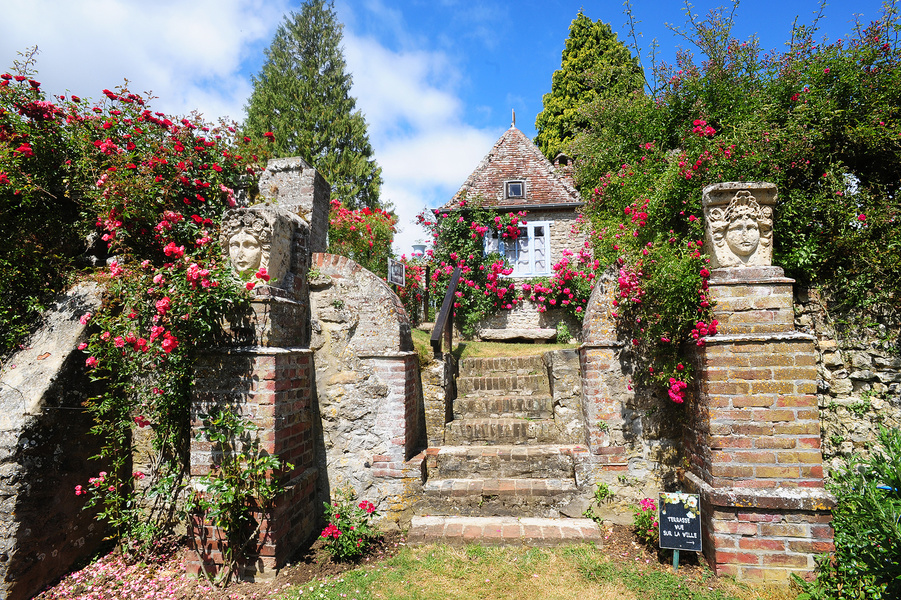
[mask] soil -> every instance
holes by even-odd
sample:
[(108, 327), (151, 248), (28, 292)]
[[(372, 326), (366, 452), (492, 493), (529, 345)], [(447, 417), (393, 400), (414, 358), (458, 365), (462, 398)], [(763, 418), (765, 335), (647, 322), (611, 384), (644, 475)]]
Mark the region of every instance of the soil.
[[(122, 597), (121, 579), (136, 579), (144, 581), (142, 590), (148, 590), (148, 584), (160, 593), (143, 597), (226, 600), (263, 600), (275, 596), (286, 587), (334, 577), (359, 566), (377, 564), (394, 556), (407, 544), (401, 532), (386, 533), (377, 540), (368, 554), (357, 562), (334, 561), (319, 538), (299, 551), (289, 565), (278, 572), (275, 578), (263, 581), (234, 583), (222, 588), (213, 587), (206, 580), (186, 577), (182, 566), (186, 549), (179, 550), (167, 562), (155, 565), (123, 566), (121, 558), (114, 553), (107, 555), (83, 570), (69, 575), (55, 586), (36, 596), (34, 600), (50, 600), (80, 598), (95, 600), (111, 600)], [(672, 551), (654, 551), (636, 541), (630, 527), (612, 524), (604, 526), (605, 534), (602, 549), (611, 559), (621, 563), (634, 563), (636, 567), (659, 570), (671, 569)], [(698, 583), (702, 582), (711, 589), (717, 589), (726, 583), (711, 576), (710, 571), (695, 553), (687, 552), (680, 557), (679, 573), (681, 577)]]

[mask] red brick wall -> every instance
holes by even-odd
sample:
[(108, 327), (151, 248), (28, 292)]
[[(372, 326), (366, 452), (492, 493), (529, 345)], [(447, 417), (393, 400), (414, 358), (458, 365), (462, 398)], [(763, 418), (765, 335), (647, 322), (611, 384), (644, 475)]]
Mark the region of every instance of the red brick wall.
[(746, 582), (786, 583), (792, 573), (808, 576), (813, 572), (815, 554), (832, 551), (831, 509), (835, 501), (823, 488), (823, 471), (817, 391), (816, 353), (814, 337), (793, 331), (792, 280), (783, 277), (781, 268), (714, 269), (710, 282), (710, 296), (716, 301), (714, 316), (720, 323), (719, 334), (704, 339), (695, 356), (697, 389), (690, 408), (685, 444), (691, 471), (682, 478), (687, 487), (701, 494), (704, 552), (715, 573), (732, 575)]
[[(247, 574), (258, 577), (271, 575), (287, 562), (291, 552), (312, 533), (320, 510), (315, 504), (317, 472), (314, 466), (312, 391), (312, 353), (308, 350), (286, 350), (262, 348), (252, 351), (232, 351), (206, 355), (198, 359), (192, 417), (192, 427), (197, 434), (202, 424), (199, 415), (219, 406), (229, 406), (260, 428), (258, 435), (263, 449), (294, 465), (294, 469), (286, 474), (286, 491), (276, 499), (271, 515), (256, 513), (261, 525), (255, 557), (245, 567)], [(209, 524), (196, 519), (194, 543), (195, 556), (188, 566), (194, 573), (199, 573), (202, 563), (215, 570), (222, 564), (221, 533)], [(216, 459), (209, 442), (193, 440), (191, 446), (191, 475), (204, 475)]]
[(770, 488), (787, 487), (823, 487), (823, 476), (819, 416), (817, 405), (815, 355), (813, 340), (799, 334), (755, 339), (715, 336), (706, 339), (699, 351), (698, 375), (700, 398), (695, 428), (687, 443), (692, 466), (713, 487), (733, 486)]
[(372, 367), (389, 388), (386, 401), (388, 404), (383, 425), (387, 428), (391, 446), (387, 456), (379, 455), (374, 457), (373, 477), (402, 477), (401, 473), (405, 467), (401, 464), (425, 448), (425, 419), (422, 402), (418, 355), (411, 352), (395, 356), (377, 357), (365, 357), (363, 362)]

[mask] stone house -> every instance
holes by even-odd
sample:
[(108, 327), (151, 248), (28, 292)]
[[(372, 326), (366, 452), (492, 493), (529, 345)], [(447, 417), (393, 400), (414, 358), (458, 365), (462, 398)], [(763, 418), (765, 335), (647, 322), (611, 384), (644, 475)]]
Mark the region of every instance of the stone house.
[[(505, 243), (496, 231), (485, 234), (485, 252), (497, 252), (506, 257), (513, 271), (510, 277), (524, 281), (532, 278), (553, 275), (553, 265), (563, 258), (565, 249), (578, 252), (583, 246), (587, 237), (579, 231), (577, 222), (582, 202), (574, 184), (569, 157), (560, 154), (552, 164), (526, 135), (516, 128), (514, 123), (498, 140), (450, 201), (438, 210), (442, 212), (454, 210), (463, 199), (479, 198), (484, 206), (495, 208), (499, 212), (526, 212), (526, 222), (521, 224), (518, 240)], [(569, 318), (560, 310), (539, 311), (533, 302), (522, 302), (511, 310), (504, 310), (481, 321), (478, 335), (483, 339), (550, 339), (554, 337), (556, 324)], [(567, 323), (569, 331), (576, 332), (581, 328), (578, 323)]]

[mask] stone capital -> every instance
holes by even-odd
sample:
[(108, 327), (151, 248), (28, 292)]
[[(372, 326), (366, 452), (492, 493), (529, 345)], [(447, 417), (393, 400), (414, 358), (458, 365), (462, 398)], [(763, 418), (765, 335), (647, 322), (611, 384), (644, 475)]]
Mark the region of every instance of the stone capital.
[(707, 186), (703, 191), (702, 203), (706, 222), (706, 243), (711, 252), (711, 268), (750, 267), (764, 267), (772, 265), (773, 227), (773, 210), (777, 197), (776, 185), (765, 182), (727, 182)]

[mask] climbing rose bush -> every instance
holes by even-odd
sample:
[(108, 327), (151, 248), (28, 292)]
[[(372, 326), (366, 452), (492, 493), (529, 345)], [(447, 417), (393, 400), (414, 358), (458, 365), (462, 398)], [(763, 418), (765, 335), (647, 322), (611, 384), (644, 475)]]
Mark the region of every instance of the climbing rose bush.
[(392, 244), (396, 229), (397, 217), (393, 213), (377, 208), (347, 209), (338, 199), (332, 199), (329, 217), (329, 252), (350, 258), (365, 268), (385, 279), (387, 275), (387, 259), (392, 256)]
[(539, 313), (559, 307), (581, 322), (599, 265), (586, 246), (577, 253), (564, 249), (562, 259), (553, 265), (553, 276), (518, 280), (510, 279), (513, 269), (505, 257), (496, 252), (486, 252), (486, 237), (496, 234), (499, 242), (512, 243), (520, 236), (520, 227), (528, 223), (524, 211), (501, 213), (491, 207), (485, 207), (479, 199), (462, 199), (454, 210), (419, 214), (418, 223), (430, 232), (431, 245), (426, 255), (432, 266), (430, 290), (439, 303), (447, 289), (451, 274), (458, 265), (461, 269), (461, 279), (454, 298), (454, 315), (465, 335), (473, 335), (479, 321), (502, 310), (512, 310), (523, 302), (532, 302), (538, 305)]
[(575, 252), (568, 249), (562, 250), (562, 258), (552, 266), (554, 274), (549, 278), (536, 278), (521, 285), (525, 297), (538, 305), (540, 313), (555, 308), (563, 309), (578, 322), (582, 321), (601, 262), (593, 256), (590, 247), (590, 241), (586, 241), (584, 247)]
[(650, 498), (645, 498), (640, 501), (638, 506), (633, 506), (633, 529), (639, 541), (651, 547), (657, 547), (659, 539), (659, 528), (656, 499)]
[[(85, 367), (103, 392), (84, 403), (96, 421), (92, 431), (104, 441), (98, 460), (98, 475), (74, 489), (112, 525), (116, 534), (127, 537), (149, 531), (136, 497), (142, 490), (173, 502), (187, 465), (181, 449), (185, 447), (194, 349), (220, 336), (219, 323), (247, 303), (247, 291), (233, 273), (218, 243), (221, 214), (237, 204), (236, 190), (251, 183), (260, 172), (266, 153), (266, 145), (236, 134), (234, 125), (206, 123), (196, 116), (180, 118), (151, 110), (148, 98), (122, 88), (104, 90), (99, 102), (73, 96), (48, 98), (35, 78), (33, 55), (28, 55), (15, 73), (0, 74), (0, 192), (4, 227), (14, 222), (23, 241), (20, 249), (6, 248), (0, 260), (1, 280), (17, 277), (16, 261), (39, 266), (46, 256), (48, 264), (68, 270), (63, 280), (74, 279), (74, 259), (86, 246), (72, 242), (90, 234), (96, 241), (91, 251), (99, 256), (99, 265), (88, 274), (105, 286), (102, 309), (81, 315), (81, 322), (90, 326), (91, 338), (81, 346)], [(151, 473), (125, 471), (135, 430), (150, 430), (156, 470)], [(62, 244), (48, 238), (41, 216), (47, 213), (52, 231), (61, 230), (67, 237)], [(16, 306), (6, 295), (0, 313)]]
[(371, 522), (379, 516), (374, 506), (368, 499), (355, 503), (356, 494), (351, 487), (337, 490), (334, 500), (330, 503), (324, 503), (326, 517), (328, 524), (319, 536), (325, 541), (325, 549), (339, 560), (351, 560), (366, 553), (376, 534)]
[(634, 343), (641, 374), (668, 389), (673, 400), (683, 399), (691, 374), (684, 352), (718, 330), (710, 316), (706, 282), (709, 276), (703, 232), (702, 191), (706, 185), (726, 181), (770, 181), (780, 189), (774, 225), (774, 262), (802, 284), (819, 285), (846, 307), (855, 307), (878, 322), (897, 312), (901, 290), (901, 231), (897, 224), (901, 175), (901, 88), (897, 84), (901, 68), (898, 11), (890, 5), (879, 20), (861, 25), (850, 39), (820, 44), (813, 27), (796, 27), (788, 51), (762, 54), (755, 40), (744, 42), (731, 37), (732, 23), (721, 10), (693, 20), (689, 35), (703, 54), (698, 60), (688, 52), (679, 52), (675, 66), (655, 68), (657, 90), (582, 107), (591, 124), (576, 142), (577, 179), (586, 204), (585, 215), (594, 229), (593, 250), (603, 264), (615, 264), (619, 275), (618, 322), (624, 340)]
[(446, 292), (452, 274), (456, 267), (461, 267), (461, 278), (455, 294), (453, 306), (456, 322), (465, 335), (473, 335), (478, 321), (501, 310), (510, 310), (522, 300), (515, 283), (506, 277), (514, 271), (497, 252), (485, 253), (485, 236), (496, 230), (500, 239), (513, 241), (519, 237), (519, 225), (524, 224), (524, 213), (508, 213), (501, 215), (489, 207), (484, 207), (480, 201), (463, 199), (454, 211), (440, 211), (421, 213), (416, 220), (430, 233), (431, 245), (426, 254), (431, 263), (430, 292), (439, 304)]

